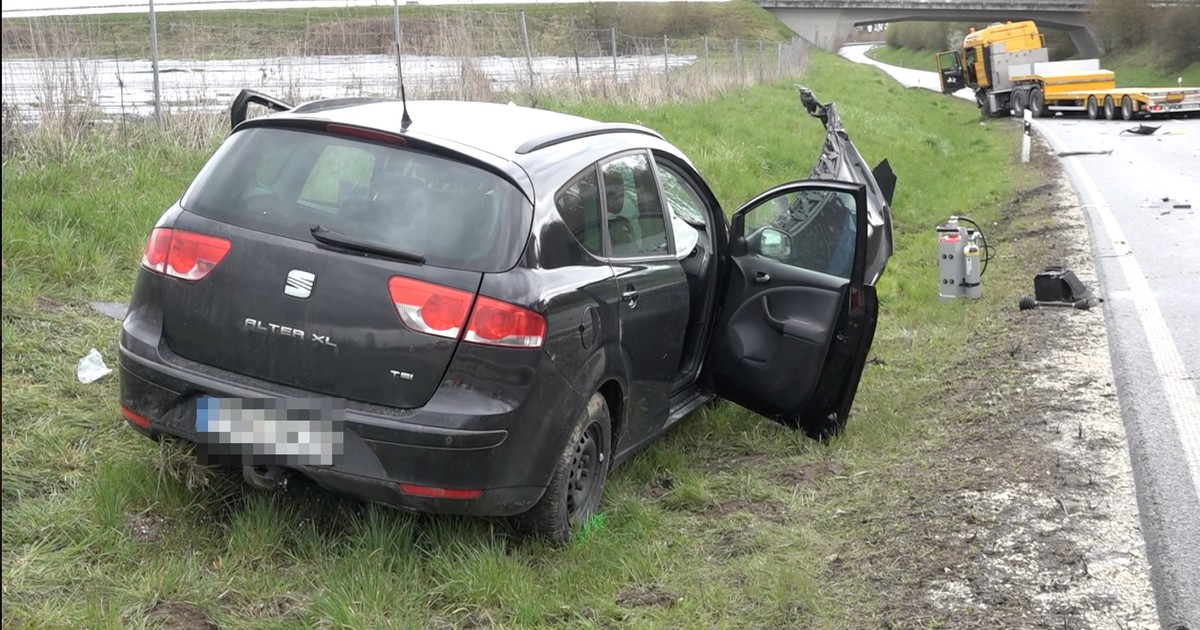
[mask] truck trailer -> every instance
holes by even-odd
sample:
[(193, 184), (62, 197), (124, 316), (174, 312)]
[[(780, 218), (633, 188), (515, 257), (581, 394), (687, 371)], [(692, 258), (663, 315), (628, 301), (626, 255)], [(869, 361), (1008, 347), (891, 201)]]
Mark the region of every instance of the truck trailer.
[(1099, 118), (1132, 120), (1139, 117), (1200, 112), (1200, 87), (1118, 88), (1114, 72), (1102, 68), (1098, 58), (1050, 62), (1043, 37), (1032, 20), (994, 25), (967, 33), (961, 49), (937, 54), (938, 72), (943, 93), (952, 93), (964, 88), (971, 88), (983, 116), (1004, 116), (1014, 113), (1019, 115), (1027, 108), (1034, 117), (1050, 116), (1055, 112), (1084, 113), (1091, 119)]

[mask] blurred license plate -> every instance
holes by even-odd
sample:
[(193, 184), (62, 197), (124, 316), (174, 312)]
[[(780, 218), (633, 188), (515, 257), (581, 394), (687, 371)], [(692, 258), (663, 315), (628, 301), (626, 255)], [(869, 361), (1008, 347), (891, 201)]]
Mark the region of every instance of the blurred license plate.
[(1186, 96), (1183, 93), (1168, 93), (1165, 99), (1169, 102), (1182, 102)]
[(205, 445), (207, 454), (218, 460), (236, 460), (244, 464), (267, 465), (331, 465), (339, 461), (343, 452), (345, 407), (344, 400), (325, 398), (271, 398), (263, 399), (202, 397), (196, 399), (197, 406), (195, 427), (198, 440)]

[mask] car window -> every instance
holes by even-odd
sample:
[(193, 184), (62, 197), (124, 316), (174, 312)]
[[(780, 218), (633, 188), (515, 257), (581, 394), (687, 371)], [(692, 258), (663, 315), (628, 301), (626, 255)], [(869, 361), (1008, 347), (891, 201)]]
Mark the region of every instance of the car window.
[(512, 267), (522, 250), (532, 219), (532, 207), (518, 188), (499, 176), (474, 165), (405, 148), (372, 143), (323, 133), (277, 128), (254, 128), (234, 133), (213, 156), (184, 196), (182, 205), (189, 212), (245, 228), (310, 242), (313, 224), (359, 240), (422, 256), (429, 265), (495, 273)]
[(784, 194), (765, 200), (745, 214), (745, 231), (749, 252), (776, 259), (791, 265), (848, 279), (852, 272), (856, 242), (857, 228), (854, 197), (849, 193), (825, 190), (806, 190)]
[(707, 224), (705, 206), (700, 196), (673, 168), (658, 161), (658, 170), (668, 207), (674, 216), (694, 226), (704, 228)]
[(615, 159), (602, 165), (603, 186), (611, 255), (615, 257), (636, 257), (668, 254), (669, 250), (665, 218), (656, 180), (646, 154), (635, 154)]
[(325, 148), (311, 170), (306, 182), (299, 195), (299, 201), (312, 205), (315, 209), (327, 209), (334, 213), (338, 209), (339, 201), (347, 195), (347, 191), (360, 190), (365, 191), (371, 183), (375, 164), (375, 156), (368, 149), (351, 146), (332, 145)]
[(563, 188), (556, 197), (556, 206), (565, 223), (577, 240), (590, 252), (598, 256), (603, 256), (603, 233), (601, 221), (601, 208), (599, 182), (594, 165), (588, 171)]

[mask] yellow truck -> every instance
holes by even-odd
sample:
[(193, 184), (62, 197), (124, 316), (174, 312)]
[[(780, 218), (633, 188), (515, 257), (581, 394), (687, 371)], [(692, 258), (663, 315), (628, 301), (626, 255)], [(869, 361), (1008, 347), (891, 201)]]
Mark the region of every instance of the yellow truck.
[(966, 34), (961, 50), (948, 51), (936, 55), (942, 92), (952, 93), (965, 88), (973, 90), (978, 105), (984, 116), (1020, 115), (1027, 108), (1034, 117), (1050, 116), (1055, 112), (1085, 112), (1090, 119), (1129, 120), (1143, 116), (1190, 113), (1200, 111), (1200, 88), (1189, 87), (1133, 88), (1117, 88), (1114, 72), (1101, 68), (1098, 58), (1050, 62), (1043, 36), (1032, 21), (997, 24)]

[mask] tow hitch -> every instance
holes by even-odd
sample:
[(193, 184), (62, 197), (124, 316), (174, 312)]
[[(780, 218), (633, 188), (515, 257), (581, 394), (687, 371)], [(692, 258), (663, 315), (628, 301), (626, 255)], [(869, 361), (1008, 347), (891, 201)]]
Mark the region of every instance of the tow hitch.
[(285, 488), (291, 473), (288, 469), (274, 465), (246, 465), (242, 467), (243, 479), (251, 486), (268, 491), (280, 490)]

